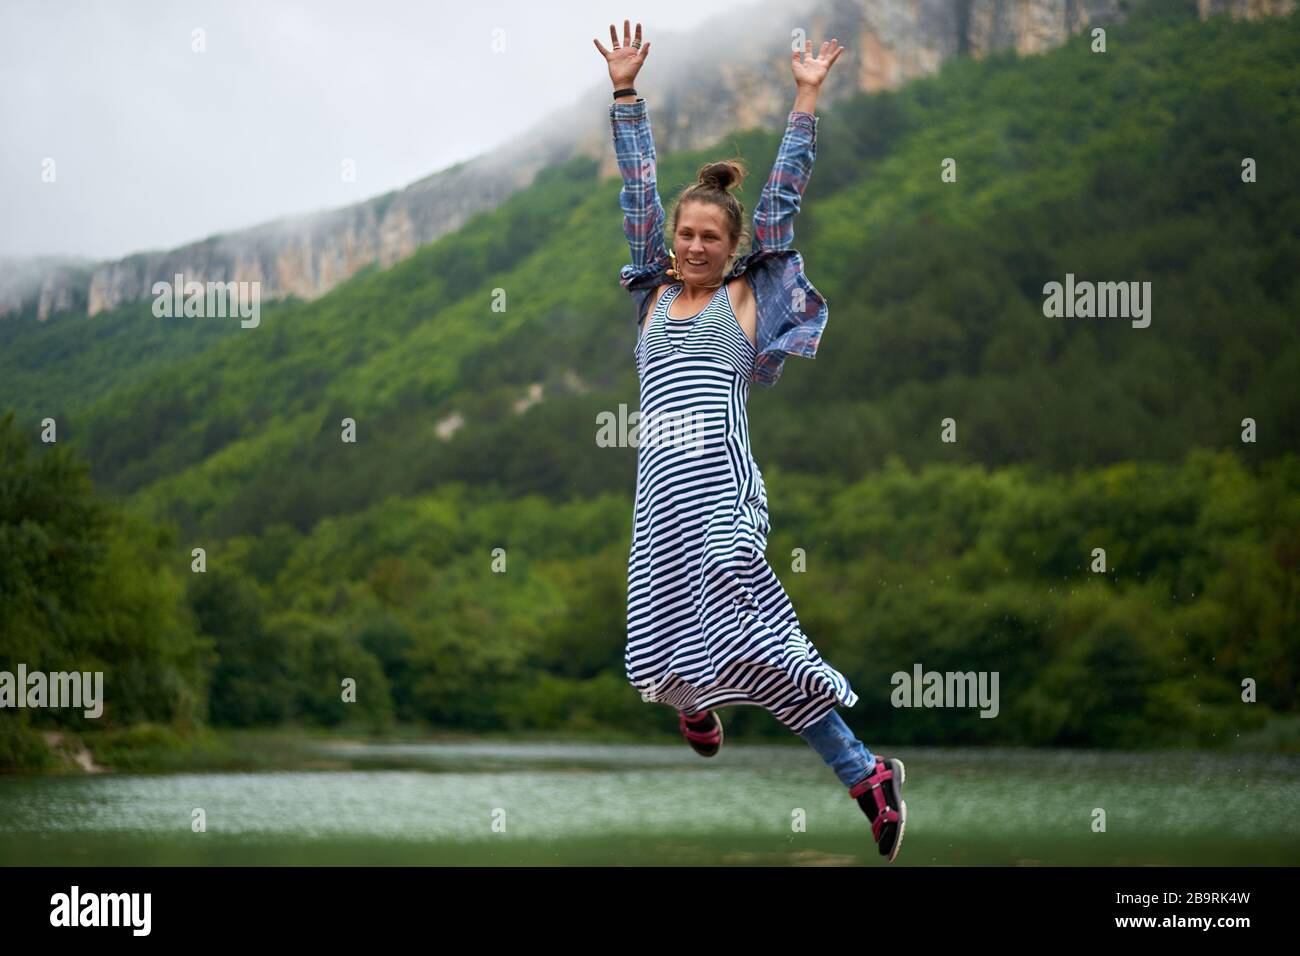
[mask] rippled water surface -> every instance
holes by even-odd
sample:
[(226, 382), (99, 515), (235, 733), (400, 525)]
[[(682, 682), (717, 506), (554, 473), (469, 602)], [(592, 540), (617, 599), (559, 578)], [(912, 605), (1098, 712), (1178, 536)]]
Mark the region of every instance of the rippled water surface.
[[(878, 864), (865, 816), (817, 755), (804, 748), (729, 743), (720, 757), (707, 761), (680, 747), (566, 743), (314, 744), (322, 765), (341, 769), (243, 773), (108, 774), (82, 777), (0, 777), (0, 863), (49, 864), (255, 863), (406, 864)], [(900, 864), (1293, 864), (1300, 861), (1300, 757), (1285, 755), (1182, 753), (1155, 754), (911, 748), (904, 752), (909, 820)], [(205, 813), (206, 833), (191, 830), (196, 808)], [(1105, 812), (1105, 832), (1093, 831), (1100, 810)]]

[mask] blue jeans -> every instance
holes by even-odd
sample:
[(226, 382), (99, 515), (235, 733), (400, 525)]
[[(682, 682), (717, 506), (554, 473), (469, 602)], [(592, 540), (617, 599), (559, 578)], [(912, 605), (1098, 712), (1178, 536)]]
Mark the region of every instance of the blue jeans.
[(876, 762), (875, 758), (841, 718), (837, 710), (833, 709), (826, 716), (799, 733), (821, 756), (845, 786), (850, 788), (872, 772)]

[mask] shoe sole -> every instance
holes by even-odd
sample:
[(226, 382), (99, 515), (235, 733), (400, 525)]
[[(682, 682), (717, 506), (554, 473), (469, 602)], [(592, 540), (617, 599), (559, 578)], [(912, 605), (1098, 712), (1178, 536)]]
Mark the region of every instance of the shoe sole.
[(905, 801), (900, 799), (900, 812), (899, 831), (892, 850), (887, 858), (887, 862), (893, 862), (897, 856), (901, 846), (904, 837), (907, 814), (907, 806)]
[(900, 792), (905, 781), (905, 767), (902, 761), (897, 758), (892, 758), (890, 762), (897, 772), (898, 781), (896, 789), (899, 797), (899, 813), (900, 817), (898, 833), (891, 851), (886, 858), (888, 862), (893, 862), (897, 856), (903, 841), (907, 816), (907, 805)]
[(720, 752), (724, 742), (725, 734), (720, 716), (714, 710), (713, 715), (718, 727), (719, 735), (719, 739), (715, 749), (709, 753), (705, 753), (701, 751), (689, 740), (687, 742), (697, 754), (703, 757), (708, 758), (715, 756)]
[(717, 723), (719, 734), (718, 744), (712, 753), (702, 756), (711, 757), (716, 756), (720, 751), (724, 742), (724, 732), (722, 722), (720, 717), (715, 710), (714, 718)]

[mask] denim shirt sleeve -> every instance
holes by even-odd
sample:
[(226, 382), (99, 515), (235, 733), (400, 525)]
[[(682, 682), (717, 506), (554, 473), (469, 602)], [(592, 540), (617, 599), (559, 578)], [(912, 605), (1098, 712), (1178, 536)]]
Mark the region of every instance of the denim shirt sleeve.
[(794, 220), (800, 209), (801, 200), (811, 173), (816, 151), (816, 134), (818, 118), (810, 113), (795, 111), (789, 114), (787, 126), (770, 175), (758, 200), (753, 219), (754, 252), (764, 249), (781, 251), (791, 248), (794, 235)]
[(644, 318), (655, 289), (667, 280), (666, 271), (672, 265), (664, 241), (663, 229), (666, 216), (657, 190), (655, 149), (645, 99), (639, 97), (635, 103), (611, 103), (609, 112), (618, 167), (623, 180), (619, 198), (624, 217), (623, 224), (632, 260), (620, 269), (620, 284), (633, 295), (636, 306), (636, 321), (639, 326)]
[(780, 377), (787, 354), (814, 359), (828, 316), (828, 302), (806, 276), (802, 255), (793, 248), (794, 224), (815, 160), (818, 118), (807, 112), (791, 111), (774, 166), (754, 211), (753, 249), (732, 273), (746, 273), (753, 289), (757, 307), (758, 352), (751, 381), (770, 389)]

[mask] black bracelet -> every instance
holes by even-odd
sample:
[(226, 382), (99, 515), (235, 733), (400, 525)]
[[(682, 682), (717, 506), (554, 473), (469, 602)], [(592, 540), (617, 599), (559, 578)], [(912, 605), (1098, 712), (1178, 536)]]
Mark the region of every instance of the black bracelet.
[(613, 96), (616, 101), (620, 96), (629, 95), (638, 95), (636, 89), (630, 87), (623, 89), (614, 91)]

